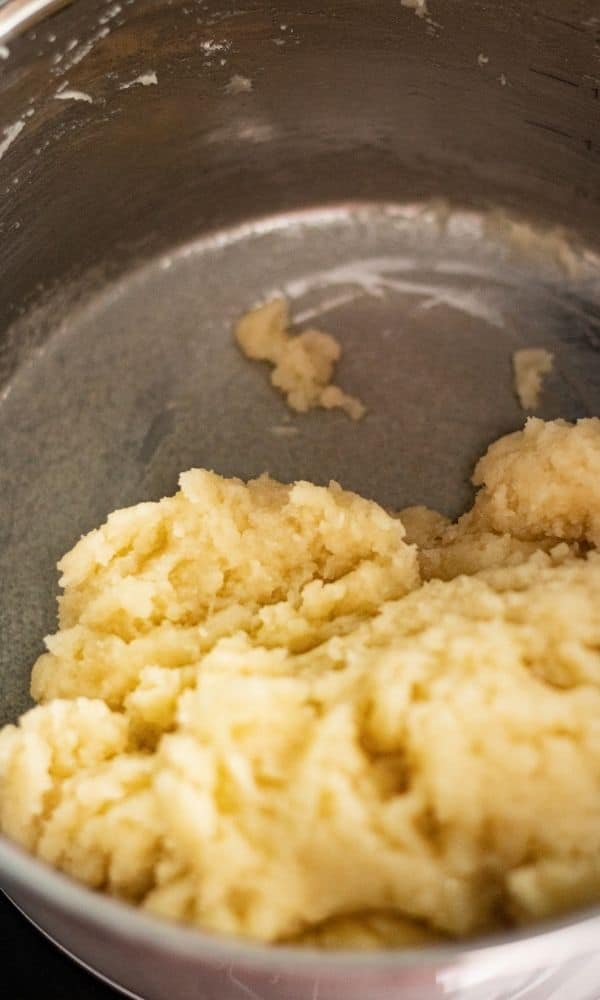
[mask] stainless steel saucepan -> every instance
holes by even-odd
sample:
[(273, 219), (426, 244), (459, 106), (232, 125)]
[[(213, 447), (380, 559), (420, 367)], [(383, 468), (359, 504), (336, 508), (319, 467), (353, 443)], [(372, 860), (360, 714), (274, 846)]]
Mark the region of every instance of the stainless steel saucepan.
[[(393, 508), (420, 501), (455, 514), (468, 503), (467, 473), (489, 442), (524, 421), (511, 386), (510, 355), (526, 343), (550, 348), (559, 360), (544, 392), (542, 417), (600, 414), (600, 18), (596, 0), (427, 0), (329, 0), (325, 3), (253, 0), (10, 0), (0, 7), (0, 367), (0, 715), (8, 722), (27, 706), (29, 669), (55, 619), (56, 559), (113, 508), (173, 492), (178, 471), (197, 464), (246, 478), (266, 470), (282, 479), (336, 480)], [(600, 995), (600, 910), (487, 939), (399, 953), (318, 953), (226, 940), (168, 924), (84, 888), (0, 840), (0, 873), (3, 889), (44, 932), (98, 974), (145, 1000), (430, 1000), (597, 1000)], [(310, 414), (295, 423), (297, 434), (278, 433), (288, 414), (261, 369), (243, 362), (231, 339), (231, 323), (243, 310), (274, 290), (288, 294), (296, 319), (316, 317), (344, 343), (340, 382), (368, 404), (369, 417), (358, 427), (338, 414)]]

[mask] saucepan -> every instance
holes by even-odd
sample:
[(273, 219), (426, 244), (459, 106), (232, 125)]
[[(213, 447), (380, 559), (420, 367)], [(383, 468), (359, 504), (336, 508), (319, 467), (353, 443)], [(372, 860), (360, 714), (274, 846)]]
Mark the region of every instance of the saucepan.
[[(172, 493), (179, 471), (196, 465), (247, 478), (267, 470), (277, 478), (340, 482), (395, 509), (417, 500), (455, 515), (467, 505), (469, 469), (491, 440), (523, 423), (514, 394), (504, 390), (506, 359), (522, 343), (539, 343), (561, 353), (561, 375), (544, 395), (542, 416), (574, 418), (600, 413), (600, 19), (595, 0), (330, 0), (326, 3), (291, 0), (9, 0), (0, 7), (0, 567), (0, 721), (12, 720), (29, 705), (29, 670), (55, 620), (56, 560), (113, 508)], [(459, 1000), (596, 1000), (600, 991), (600, 910), (578, 912), (556, 921), (488, 938), (416, 950), (358, 953), (272, 947), (215, 937), (153, 918), (75, 883), (1, 840), (0, 871), (2, 888), (36, 925), (75, 958), (131, 995), (153, 1000), (400, 1000), (452, 997)], [(289, 296), (295, 318), (321, 316), (344, 338), (343, 382), (368, 404), (370, 416), (360, 429), (340, 415), (326, 429), (316, 414), (307, 415), (296, 434), (280, 434), (283, 404), (234, 348), (230, 325), (246, 308), (276, 290)]]

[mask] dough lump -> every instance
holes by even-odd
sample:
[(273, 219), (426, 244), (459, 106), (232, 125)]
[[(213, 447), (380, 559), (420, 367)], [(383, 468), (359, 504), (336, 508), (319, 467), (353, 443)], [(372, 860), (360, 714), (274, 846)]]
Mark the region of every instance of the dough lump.
[(4, 833), (65, 873), (152, 912), (222, 934), (324, 947), (395, 947), (463, 936), (533, 920), (600, 900), (600, 454), (600, 420), (545, 423), (530, 419), (524, 430), (493, 444), (474, 470), (479, 492), (472, 510), (453, 526), (440, 515), (413, 508), (399, 518), (337, 486), (281, 485), (265, 477), (247, 484), (199, 470), (184, 473), (176, 496), (113, 513), (102, 527), (80, 540), (61, 562), (60, 624), (33, 670), (32, 691), (38, 705), (0, 733), (0, 826)]
[(515, 388), (521, 407), (525, 410), (535, 410), (538, 406), (542, 389), (543, 376), (551, 372), (554, 364), (554, 357), (552, 353), (542, 348), (531, 348), (516, 351), (513, 356), (513, 361)]
[(293, 336), (288, 331), (290, 321), (288, 303), (280, 297), (250, 311), (241, 318), (235, 329), (236, 340), (244, 354), (251, 359), (269, 362), (273, 367), (271, 383), (285, 395), (288, 405), (297, 412), (304, 412), (317, 407), (328, 409), (340, 408), (354, 420), (360, 420), (367, 410), (361, 401), (345, 393), (337, 386), (331, 383), (334, 369), (341, 355), (340, 345), (334, 337), (319, 330), (310, 329)]

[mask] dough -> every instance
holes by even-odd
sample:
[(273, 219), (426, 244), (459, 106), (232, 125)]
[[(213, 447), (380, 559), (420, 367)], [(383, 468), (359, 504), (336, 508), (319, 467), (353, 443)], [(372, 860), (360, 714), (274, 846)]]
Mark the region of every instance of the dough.
[(91, 885), (159, 914), (210, 930), (264, 941), (361, 948), (423, 944), (448, 936), (460, 937), (543, 917), (600, 900), (600, 419), (546, 424), (530, 419), (524, 430), (495, 443), (474, 470), (479, 492), (472, 510), (453, 526), (442, 516), (412, 508), (403, 520), (336, 486), (282, 485), (264, 477), (247, 485), (199, 470), (186, 472), (176, 496), (111, 514), (103, 527), (83, 538), (61, 562), (60, 626), (33, 669), (32, 692), (39, 705), (0, 733), (0, 826), (5, 834), (60, 869)]
[(539, 403), (542, 387), (543, 376), (551, 372), (554, 364), (554, 355), (543, 348), (535, 349), (520, 349), (513, 354), (513, 363), (515, 383), (515, 389), (522, 408), (529, 411), (536, 409)]
[(243, 316), (236, 326), (235, 334), (238, 344), (246, 356), (256, 360), (267, 361), (274, 366), (271, 376), (271, 383), (285, 395), (289, 406), (295, 411), (304, 412), (317, 407), (328, 409), (340, 408), (354, 420), (362, 419), (366, 411), (364, 405), (357, 399), (343, 392), (338, 386), (331, 384), (334, 368), (341, 355), (340, 345), (331, 335), (318, 330), (310, 329), (293, 337), (288, 331), (290, 323), (288, 306), (284, 299), (278, 298), (256, 308)]

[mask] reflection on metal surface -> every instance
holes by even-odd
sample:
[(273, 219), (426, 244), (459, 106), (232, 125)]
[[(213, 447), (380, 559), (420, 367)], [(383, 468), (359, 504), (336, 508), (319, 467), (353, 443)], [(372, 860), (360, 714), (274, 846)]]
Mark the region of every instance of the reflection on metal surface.
[(9, 0), (0, 9), (0, 40), (5, 41), (9, 40), (50, 14), (70, 4), (73, 0)]

